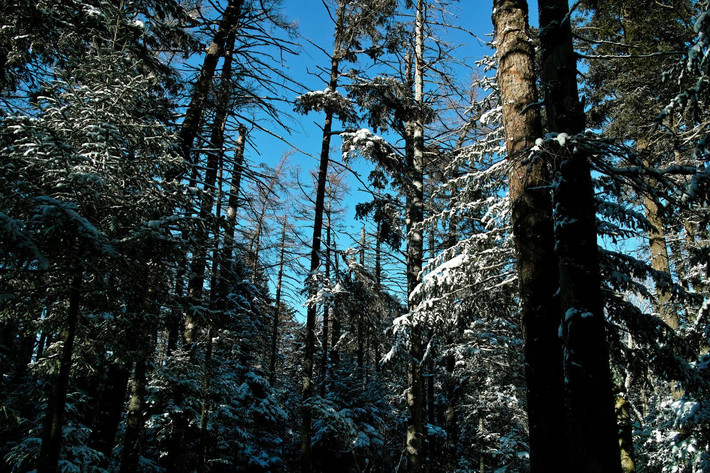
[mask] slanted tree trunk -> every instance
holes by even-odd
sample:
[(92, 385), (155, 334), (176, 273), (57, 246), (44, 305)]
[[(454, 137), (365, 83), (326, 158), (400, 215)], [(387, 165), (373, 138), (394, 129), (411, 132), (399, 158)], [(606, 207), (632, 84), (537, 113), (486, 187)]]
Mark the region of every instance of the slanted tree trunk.
[(243, 167), (247, 130), (245, 126), (240, 124), (238, 128), (238, 135), (235, 146), (234, 157), (234, 165), (231, 172), (231, 179), (226, 216), (226, 223), (223, 238), (223, 250), (220, 258), (221, 264), (219, 283), (219, 294), (222, 299), (226, 296), (227, 286), (231, 280), (228, 269), (233, 257), (234, 244), (236, 227), (236, 217), (239, 204), (239, 195), (241, 187), (241, 180)]
[[(620, 473), (620, 458), (600, 281), (596, 224), (596, 211), (588, 158), (582, 146), (560, 146), (556, 152), (559, 163), (557, 169), (558, 175), (554, 194), (556, 249), (558, 253), (560, 305), (563, 316), (562, 326), (567, 413), (568, 462), (569, 470), (578, 473)], [(576, 71), (576, 59), (573, 50), (568, 0), (540, 0), (539, 4), (542, 59), (542, 82), (545, 86), (545, 107), (548, 127), (551, 132), (575, 135), (583, 132), (585, 125), (583, 108), (578, 99)]]
[(179, 134), (180, 149), (186, 162), (192, 164), (194, 160), (192, 154), (195, 138), (197, 137), (206, 105), (206, 101), (218, 62), (225, 49), (225, 44), (229, 35), (235, 29), (241, 14), (244, 0), (229, 0), (212, 42), (208, 48), (200, 73), (195, 83), (190, 103), (186, 112)]
[(416, 0), (414, 70), (414, 99), (420, 110), (417, 118), (411, 125), (411, 152), (407, 152), (408, 160), (408, 172), (412, 183), (407, 193), (407, 278), (409, 311), (411, 315), (411, 327), (409, 349), (407, 403), (408, 411), (406, 443), (408, 473), (421, 473), (425, 464), (425, 458), (423, 450), (424, 436), (424, 381), (422, 376), (423, 348), (423, 331), (414, 314), (418, 303), (413, 296), (414, 290), (418, 284), (423, 260), (423, 202), (424, 135), (422, 111), (423, 105), (423, 86), (424, 64), (423, 52), (424, 42), (424, 0)]
[(498, 72), (508, 157), (511, 163), (509, 174), (509, 189), (512, 214), (511, 220), (516, 251), (521, 307), (527, 390), (531, 473), (569, 472), (565, 462), (566, 438), (562, 354), (562, 347), (558, 332), (561, 320), (559, 302), (555, 296), (558, 288), (558, 270), (555, 252), (548, 158), (543, 155), (528, 159), (529, 149), (542, 134), (534, 70), (535, 53), (528, 25), (528, 6), (525, 0), (495, 0), (493, 20), (495, 28), (499, 65)]
[(67, 393), (72, 363), (73, 350), (80, 313), (80, 293), (83, 277), (83, 271), (77, 262), (72, 278), (69, 295), (69, 304), (67, 312), (67, 323), (59, 370), (52, 380), (45, 416), (43, 423), (42, 440), (37, 469), (38, 473), (57, 473), (62, 443), (62, 434)]
[[(181, 150), (184, 158), (189, 163), (193, 163), (192, 151), (204, 112), (205, 102), (219, 58), (224, 55), (227, 74), (226, 81), (231, 79), (231, 53), (244, 0), (229, 0), (212, 43), (208, 49), (201, 71), (194, 88), (192, 98), (179, 134)], [(184, 341), (188, 345), (196, 341), (198, 311), (197, 307), (201, 307), (206, 263), (207, 244), (199, 245), (192, 261), (188, 286), (188, 296), (190, 307), (185, 316)], [(214, 194), (219, 154), (211, 151), (208, 156), (204, 181), (205, 192), (200, 207), (199, 215), (201, 222), (201, 230), (198, 236), (199, 241), (205, 242), (207, 232), (205, 228), (214, 204)], [(216, 122), (226, 119), (226, 108), (218, 112), (215, 125), (220, 128), (225, 125)], [(227, 97), (223, 97), (221, 108), (226, 106)], [(217, 130), (218, 136), (221, 130)]]

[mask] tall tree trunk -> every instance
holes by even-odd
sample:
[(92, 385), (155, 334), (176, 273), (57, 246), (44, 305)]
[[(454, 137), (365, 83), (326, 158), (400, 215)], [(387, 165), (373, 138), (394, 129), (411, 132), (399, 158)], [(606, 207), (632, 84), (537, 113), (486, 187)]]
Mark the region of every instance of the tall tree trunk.
[[(648, 222), (653, 226), (648, 233), (649, 248), (651, 260), (651, 267), (655, 270), (664, 273), (670, 278), (671, 272), (665, 232), (663, 222), (660, 213), (660, 208), (654, 199), (648, 195), (643, 195), (642, 200)], [(661, 319), (670, 327), (674, 330), (678, 329), (680, 324), (678, 315), (670, 305), (671, 291), (669, 287), (661, 286), (657, 285), (656, 289), (658, 302), (657, 311)], [(644, 152), (648, 147), (645, 140), (637, 140), (637, 148), (639, 152)], [(644, 164), (650, 166), (650, 162), (646, 159)]]
[(213, 41), (209, 48), (200, 74), (193, 90), (193, 95), (180, 131), (180, 141), (183, 155), (188, 162), (193, 162), (191, 154), (205, 107), (205, 100), (211, 84), (219, 57), (224, 56), (223, 74), (222, 78), (224, 82), (212, 132), (211, 149), (207, 156), (206, 170), (204, 181), (204, 193), (199, 210), (200, 226), (197, 239), (204, 244), (198, 244), (191, 266), (188, 287), (188, 299), (191, 306), (185, 317), (184, 341), (189, 345), (196, 340), (198, 309), (202, 304), (204, 280), (207, 261), (207, 225), (214, 205), (216, 176), (223, 142), (223, 130), (228, 111), (229, 87), (227, 82), (231, 80), (232, 54), (238, 22), (244, 0), (230, 0), (228, 4)]
[[(325, 304), (323, 311), (322, 340), (321, 377), (320, 392), (321, 397), (325, 397), (327, 389), (329, 350), (329, 331), (331, 306)], [(330, 216), (331, 206), (329, 200), (327, 212), (326, 245), (326, 259), (325, 276), (326, 280), (330, 280), (331, 248), (331, 221)]]
[(231, 32), (235, 29), (240, 18), (244, 0), (229, 0), (212, 42), (208, 48), (201, 70), (193, 89), (192, 97), (180, 130), (179, 137), (181, 152), (186, 162), (191, 164), (195, 161), (192, 156), (192, 149), (197, 136), (206, 105), (206, 101), (218, 62), (225, 49), (225, 44)]
[[(337, 294), (334, 299), (333, 309), (330, 315), (331, 325), (331, 344), (330, 363), (332, 364), (334, 369), (339, 360), (338, 347), (337, 345), (340, 340), (341, 334), (341, 318), (339, 300), (338, 301), (339, 296)], [(336, 256), (334, 260), (334, 265), (335, 279), (339, 281), (339, 256), (336, 250)]]
[(223, 251), (220, 259), (221, 263), (219, 296), (223, 298), (226, 294), (228, 284), (231, 279), (224, 267), (229, 265), (233, 257), (234, 244), (236, 227), (236, 217), (239, 204), (239, 195), (241, 187), (241, 181), (244, 159), (247, 130), (245, 126), (240, 124), (238, 128), (238, 135), (235, 146), (234, 157), (234, 166), (231, 173), (231, 179), (226, 216), (226, 223), (223, 238)]
[(278, 332), (281, 313), (282, 284), (283, 280), (286, 239), (287, 219), (284, 215), (282, 225), (282, 231), (280, 252), (275, 301), (275, 307), (272, 331), (271, 346), (270, 371), (269, 381), (273, 387), (276, 377), (276, 367), (278, 352)]
[(147, 320), (146, 314), (157, 314), (160, 310), (155, 305), (152, 288), (156, 285), (157, 277), (154, 273), (144, 281), (144, 286), (139, 288), (139, 292), (133, 301), (129, 303), (129, 313), (136, 313), (135, 330), (135, 337), (131, 342), (135, 355), (133, 377), (131, 381), (128, 409), (126, 416), (124, 437), (120, 473), (129, 473), (138, 471), (140, 452), (140, 441), (144, 427), (145, 405), (145, 395), (150, 358), (154, 350), (155, 343), (153, 339), (156, 329)]
[[(558, 151), (558, 177), (553, 195), (555, 212), (555, 231), (559, 268), (560, 307), (563, 315), (564, 367), (568, 418), (567, 427), (569, 471), (580, 473), (609, 473), (620, 472), (620, 457), (600, 282), (596, 224), (596, 211), (588, 157), (581, 146), (567, 147), (562, 145)], [(573, 50), (568, 0), (540, 0), (539, 4), (542, 59), (542, 82), (545, 86), (545, 107), (548, 127), (551, 132), (575, 135), (584, 132), (584, 111), (578, 99), (576, 59)]]
[[(317, 309), (315, 302), (310, 302), (307, 307), (304, 355), (302, 370), (302, 399), (301, 452), (301, 473), (311, 473), (313, 460), (311, 446), (312, 428), (311, 424), (312, 418), (311, 408), (309, 402), (314, 393), (313, 380), (316, 311)], [(318, 289), (317, 283), (314, 279), (320, 265), (320, 256), (323, 219), (330, 146), (332, 132), (333, 110), (326, 109), (323, 127), (314, 214), (314, 218), (308, 287), (309, 298), (314, 300)], [(334, 53), (331, 58), (331, 65), (329, 83), (329, 87), (332, 92), (337, 89), (339, 74), (339, 66), (341, 55), (341, 35), (344, 19), (344, 6), (342, 0), (338, 7), (336, 21)]]
[[(366, 348), (365, 343), (365, 326), (366, 322), (365, 319), (368, 314), (361, 312), (357, 312), (357, 350), (356, 355), (358, 375), (362, 381), (364, 379), (365, 369), (365, 352)], [(360, 261), (360, 265), (364, 272), (365, 266), (365, 256), (366, 234), (364, 224), (361, 228), (360, 249), (360, 253), (359, 257)]]
[(563, 453), (566, 449), (562, 347), (558, 332), (561, 319), (559, 303), (555, 295), (558, 288), (558, 271), (554, 245), (549, 168), (545, 155), (527, 159), (529, 149), (542, 134), (534, 71), (535, 52), (529, 32), (527, 2), (523, 0), (495, 0), (493, 20), (495, 28), (499, 63), (498, 74), (508, 157), (511, 162), (509, 174), (509, 188), (520, 293), (530, 438), (530, 453), (531, 473), (568, 472)]
[(210, 390), (212, 371), (212, 355), (213, 351), (212, 332), (212, 326), (207, 331), (205, 343), (206, 344), (203, 374), (202, 391), (202, 396), (200, 424), (199, 455), (197, 469), (198, 473), (207, 472), (207, 465), (208, 451), (210, 443), (208, 425), (210, 406)]
[[(381, 369), (380, 334), (380, 327), (382, 322), (381, 318), (383, 314), (378, 310), (375, 315), (374, 336), (373, 344), (374, 346), (374, 357), (375, 371), (379, 373)], [(381, 275), (382, 271), (381, 264), (381, 224), (378, 220), (377, 225), (377, 235), (375, 241), (375, 278), (376, 286), (378, 291), (382, 291), (381, 280)]]
[(415, 26), (414, 81), (414, 99), (419, 109), (417, 119), (412, 124), (411, 153), (408, 153), (408, 171), (412, 182), (407, 197), (407, 278), (409, 311), (412, 318), (409, 349), (407, 403), (408, 411), (406, 445), (408, 473), (422, 473), (425, 462), (423, 449), (424, 437), (424, 390), (422, 373), (423, 351), (423, 331), (414, 314), (418, 303), (413, 296), (414, 290), (418, 284), (423, 258), (423, 170), (424, 166), (423, 91), (424, 60), (423, 56), (424, 38), (424, 0), (417, 0)]
[(67, 313), (67, 324), (59, 371), (52, 381), (43, 425), (41, 446), (38, 464), (38, 473), (56, 473), (60, 456), (62, 441), (62, 433), (67, 393), (72, 363), (72, 358), (77, 326), (80, 315), (80, 293), (83, 277), (83, 271), (77, 262), (70, 286), (69, 305)]

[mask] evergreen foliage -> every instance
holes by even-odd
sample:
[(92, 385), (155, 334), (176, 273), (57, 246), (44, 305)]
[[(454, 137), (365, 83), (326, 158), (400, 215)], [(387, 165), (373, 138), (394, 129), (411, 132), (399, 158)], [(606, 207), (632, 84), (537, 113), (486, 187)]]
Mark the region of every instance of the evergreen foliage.
[[(450, 16), (448, 2), (373, 0), (326, 2), (323, 17), (332, 19), (334, 46), (318, 86), (300, 85), (285, 65), (310, 39), (299, 37), (279, 1), (122, 0), (9, 0), (0, 5), (0, 416), (0, 472), (304, 472), (444, 472), (467, 473), (565, 471), (578, 461), (566, 452), (587, 452), (575, 436), (590, 426), (564, 423), (579, 416), (579, 399), (594, 408), (614, 396), (618, 434), (595, 442), (620, 447), (623, 473), (696, 473), (710, 471), (710, 323), (708, 172), (710, 1), (577, 1), (562, 22), (548, 21), (566, 2), (544, 0), (542, 31), (515, 29), (515, 48), (501, 36), (488, 46), (500, 52), (460, 67), (468, 53), (444, 42), (446, 28), (466, 28), (465, 20)], [(610, 355), (582, 361), (611, 371), (613, 389), (595, 396), (580, 391), (573, 351), (585, 348), (592, 332), (574, 333), (589, 317), (572, 306), (560, 312), (560, 301), (598, 288), (576, 287), (569, 262), (590, 263), (576, 245), (584, 240), (597, 246), (601, 314), (596, 319)], [(319, 171), (288, 181), (298, 153), (288, 150), (279, 164), (255, 164), (263, 139), (295, 134), (309, 115), (323, 118)], [(581, 162), (591, 168), (593, 234), (574, 230), (579, 202), (568, 165)], [(505, 98), (516, 53), (529, 62), (527, 84), (542, 97), (513, 97), (522, 108), (512, 115)], [(548, 380), (530, 378), (542, 359), (559, 361), (560, 386), (542, 411), (538, 391)], [(583, 64), (576, 73), (551, 39), (569, 19), (572, 23), (575, 50)], [(496, 0), (496, 23), (525, 20), (528, 4), (522, 0)], [(540, 412), (561, 413), (548, 446), (560, 462), (545, 465)], [(557, 344), (544, 354), (535, 333)], [(548, 249), (551, 266), (531, 267)], [(354, 184), (352, 169), (365, 169), (369, 175)], [(576, 75), (584, 102), (570, 92)], [(530, 287), (559, 289), (539, 297)], [(554, 331), (534, 331), (543, 318)], [(549, 247), (533, 244), (547, 234)]]

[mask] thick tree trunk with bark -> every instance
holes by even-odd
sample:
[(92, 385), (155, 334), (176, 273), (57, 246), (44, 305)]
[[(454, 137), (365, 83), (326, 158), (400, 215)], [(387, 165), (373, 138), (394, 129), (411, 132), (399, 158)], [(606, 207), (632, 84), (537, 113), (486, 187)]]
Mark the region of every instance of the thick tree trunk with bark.
[[(613, 473), (621, 471), (619, 448), (600, 282), (596, 224), (596, 210), (588, 158), (582, 146), (561, 146), (557, 149), (558, 173), (554, 194), (556, 248), (558, 252), (560, 304), (563, 317), (562, 330), (564, 345), (564, 370), (566, 383), (568, 458), (569, 470), (578, 473)], [(542, 53), (542, 82), (545, 86), (545, 107), (549, 132), (575, 135), (583, 132), (585, 124), (583, 108), (578, 98), (576, 75), (576, 60), (573, 49), (568, 4), (567, 0), (540, 0), (539, 4), (540, 18), (540, 38)]]
[(496, 0), (494, 4), (493, 22), (495, 27), (499, 63), (498, 74), (506, 136), (506, 147), (511, 166), (509, 174), (509, 187), (520, 291), (530, 434), (530, 457), (532, 473), (568, 472), (564, 459), (566, 449), (562, 346), (558, 333), (561, 319), (558, 299), (555, 295), (558, 288), (558, 271), (554, 245), (549, 164), (547, 156), (539, 155), (529, 158), (531, 148), (542, 134), (536, 87), (534, 65), (535, 55), (528, 24), (528, 6), (525, 0)]
[[(663, 222), (657, 202), (650, 195), (643, 195), (642, 201), (648, 222), (653, 226), (649, 231), (648, 237), (651, 265), (654, 270), (664, 273), (670, 278), (671, 272), (666, 237)], [(656, 290), (658, 302), (657, 311), (662, 320), (670, 327), (674, 330), (678, 329), (680, 324), (678, 315), (670, 305), (671, 293), (670, 287), (661, 286), (657, 286)], [(642, 153), (648, 149), (647, 140), (637, 140), (637, 150)], [(643, 164), (650, 166), (651, 164), (647, 158)]]
[(77, 263), (72, 279), (69, 296), (69, 306), (67, 312), (67, 324), (59, 371), (52, 380), (45, 417), (43, 422), (42, 441), (37, 469), (38, 473), (56, 473), (61, 452), (65, 407), (71, 369), (73, 350), (80, 313), (80, 294), (83, 277), (83, 271)]

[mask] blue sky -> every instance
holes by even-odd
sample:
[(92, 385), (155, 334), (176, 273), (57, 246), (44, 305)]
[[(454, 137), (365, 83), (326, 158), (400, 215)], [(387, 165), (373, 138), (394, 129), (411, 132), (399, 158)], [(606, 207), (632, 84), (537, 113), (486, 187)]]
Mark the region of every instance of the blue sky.
[[(464, 0), (451, 5), (449, 10), (452, 14), (451, 23), (474, 34), (455, 29), (442, 32), (442, 39), (450, 44), (459, 46), (453, 54), (468, 65), (473, 66), (474, 61), (491, 52), (483, 42), (490, 40), (492, 0)], [(283, 0), (284, 13), (288, 20), (297, 23), (300, 35), (329, 53), (333, 49), (332, 23), (321, 0)], [(307, 172), (317, 167), (317, 156), (320, 150), (321, 132), (318, 125), (324, 120), (322, 114), (311, 113), (306, 116), (295, 116), (294, 128), (289, 140), (300, 152), (293, 153), (289, 159), (292, 166), (302, 168), (302, 182), (307, 182)], [(302, 51), (297, 57), (286, 57), (286, 65), (292, 78), (302, 83), (310, 90), (323, 90), (326, 85), (311, 73), (319, 66), (329, 66), (328, 58), (316, 47), (301, 39)], [(341, 235), (340, 246), (356, 246), (362, 223), (354, 220), (355, 205), (368, 199), (367, 194), (357, 191), (361, 186), (356, 179), (351, 177), (348, 184), (351, 194), (344, 202), (346, 209), (345, 221), (348, 226), (345, 234)], [(262, 133), (253, 137), (259, 153), (253, 148), (248, 158), (254, 163), (265, 162), (273, 167), (291, 147)], [(360, 174), (361, 179), (365, 182), (370, 169), (367, 163), (360, 159), (352, 164), (353, 169)], [(462, 68), (457, 80), (467, 85), (472, 71)], [(337, 149), (341, 141), (335, 136), (331, 146), (336, 149), (330, 156), (337, 160), (341, 160)], [(284, 105), (284, 111), (291, 112), (290, 105)], [(531, 11), (531, 19), (535, 20), (536, 11)], [(310, 229), (303, 232), (310, 235)], [(348, 234), (353, 235), (350, 242)]]

